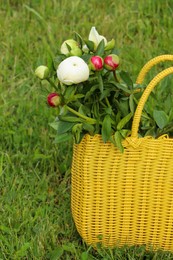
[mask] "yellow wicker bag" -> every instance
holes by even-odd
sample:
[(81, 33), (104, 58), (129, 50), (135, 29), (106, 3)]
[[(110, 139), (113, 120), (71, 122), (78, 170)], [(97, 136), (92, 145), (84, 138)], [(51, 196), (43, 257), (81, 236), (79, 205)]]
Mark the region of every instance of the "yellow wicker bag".
[[(150, 83), (144, 91), (136, 110), (133, 120), (131, 136), (126, 139), (123, 144), (125, 148), (122, 154), (111, 142), (103, 143), (100, 135), (91, 136), (87, 134), (79, 144), (74, 144), (72, 168), (72, 190), (71, 199), (72, 213), (77, 230), (86, 243), (94, 245), (100, 241), (104, 247), (111, 247), (127, 245), (146, 245), (147, 248), (151, 246), (155, 249), (161, 248), (165, 250), (173, 250), (173, 139), (163, 136), (157, 139), (151, 137), (139, 138), (138, 131), (142, 110), (147, 99), (154, 87), (166, 76), (173, 73), (173, 66), (159, 73)], [(162, 55), (151, 60), (145, 65), (138, 76), (137, 83), (142, 83), (145, 75), (151, 67), (161, 61), (168, 60), (173, 60), (173, 55)]]

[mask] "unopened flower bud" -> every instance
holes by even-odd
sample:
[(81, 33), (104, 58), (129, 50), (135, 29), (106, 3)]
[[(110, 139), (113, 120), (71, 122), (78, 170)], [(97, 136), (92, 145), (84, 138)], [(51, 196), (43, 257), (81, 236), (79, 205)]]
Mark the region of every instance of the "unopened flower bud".
[(60, 48), (61, 53), (66, 55), (69, 56), (80, 56), (82, 55), (82, 51), (79, 47), (78, 42), (72, 39), (70, 39), (65, 41), (64, 41), (62, 45), (61, 46), (61, 50)]
[(39, 79), (44, 80), (42, 79), (47, 79), (49, 75), (49, 68), (46, 66), (42, 65), (36, 68), (38, 69), (35, 70), (35, 74)]
[(55, 93), (50, 93), (47, 98), (47, 101), (50, 106), (54, 107), (58, 107), (61, 103), (61, 98), (59, 94)]
[(99, 44), (102, 40), (104, 40), (104, 44), (107, 45), (107, 40), (104, 36), (100, 35), (99, 34), (96, 29), (95, 27), (92, 27), (89, 34), (89, 40), (93, 42), (94, 44), (94, 49), (96, 50)]
[(89, 65), (90, 65), (91, 70), (96, 71), (102, 70), (104, 61), (103, 60), (100, 56), (92, 56), (90, 59)]
[(109, 54), (111, 55), (106, 56), (104, 60), (104, 67), (108, 70), (114, 71), (119, 65), (119, 58), (118, 56), (114, 54)]

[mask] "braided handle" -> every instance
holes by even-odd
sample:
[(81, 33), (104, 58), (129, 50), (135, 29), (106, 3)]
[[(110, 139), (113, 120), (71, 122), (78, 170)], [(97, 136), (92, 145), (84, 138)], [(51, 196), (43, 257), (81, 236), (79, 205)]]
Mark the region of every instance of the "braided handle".
[[(135, 112), (132, 124), (132, 128), (131, 137), (136, 138), (138, 137), (138, 133), (139, 125), (142, 113), (142, 111), (147, 100), (151, 92), (160, 81), (164, 78), (170, 74), (173, 74), (173, 67), (169, 67), (161, 72), (156, 76), (152, 79), (152, 80), (148, 85), (144, 91), (141, 97)], [(142, 75), (141, 80), (143, 77)], [(173, 55), (172, 56), (173, 58)]]
[(173, 61), (173, 55), (169, 55), (169, 54), (167, 55), (161, 55), (154, 58), (147, 62), (141, 70), (137, 78), (136, 83), (138, 84), (142, 84), (142, 81), (143, 83), (145, 77), (148, 72), (152, 67), (160, 62), (167, 61)]

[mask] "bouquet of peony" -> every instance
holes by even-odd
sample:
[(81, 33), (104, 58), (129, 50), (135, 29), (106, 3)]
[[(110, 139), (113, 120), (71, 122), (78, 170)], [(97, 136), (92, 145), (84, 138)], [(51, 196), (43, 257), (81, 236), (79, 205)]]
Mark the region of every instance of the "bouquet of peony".
[[(73, 136), (76, 143), (79, 143), (85, 134), (93, 135), (100, 134), (104, 142), (110, 141), (123, 152), (123, 147), (122, 142), (130, 133), (134, 112), (142, 93), (142, 86), (133, 83), (128, 73), (120, 69), (121, 64), (115, 44), (115, 39), (109, 41), (103, 36), (98, 33), (94, 26), (90, 31), (88, 39), (84, 39), (77, 33), (74, 34), (74, 39), (69, 39), (64, 41), (54, 58), (52, 58), (48, 66), (42, 65), (35, 70), (35, 75), (41, 80), (47, 80), (50, 84), (50, 92), (47, 97), (47, 101), (48, 105), (57, 109), (57, 116), (54, 122), (49, 124), (58, 132), (54, 141), (58, 143), (69, 140)], [(148, 135), (152, 136), (156, 138), (165, 133), (173, 137), (173, 100), (171, 97), (173, 94), (173, 89), (167, 87), (165, 92), (165, 88), (157, 88), (158, 91), (154, 91), (147, 102), (142, 115), (139, 133), (142, 137)], [(159, 102), (162, 95), (164, 102)]]
[(48, 105), (57, 109), (57, 116), (54, 122), (50, 124), (57, 132), (55, 141), (58, 143), (69, 140), (73, 136), (76, 143), (79, 143), (85, 134), (95, 135), (100, 133), (104, 142), (109, 141), (113, 143), (123, 152), (122, 140), (130, 134), (132, 119), (138, 100), (141, 94), (139, 90), (141, 86), (134, 84), (126, 71), (120, 70), (120, 61), (117, 50), (115, 47), (115, 39), (109, 41), (103, 36), (98, 33), (94, 26), (90, 31), (88, 39), (84, 39), (76, 32), (73, 39), (65, 40), (49, 66), (41, 65), (35, 71), (35, 75), (42, 80), (47, 80), (50, 84), (50, 92), (47, 97), (47, 101)]

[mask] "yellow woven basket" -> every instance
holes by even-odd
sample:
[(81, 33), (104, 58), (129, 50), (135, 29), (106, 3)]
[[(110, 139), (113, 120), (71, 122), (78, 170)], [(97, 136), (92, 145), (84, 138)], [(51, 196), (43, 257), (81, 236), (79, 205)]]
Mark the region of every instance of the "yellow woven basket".
[[(124, 142), (124, 153), (122, 153), (111, 143), (103, 143), (100, 135), (91, 136), (87, 134), (79, 144), (74, 144), (72, 168), (72, 190), (71, 199), (72, 213), (77, 230), (86, 243), (94, 245), (100, 241), (104, 247), (111, 247), (127, 245), (144, 245), (148, 248), (152, 246), (153, 249), (161, 248), (165, 250), (173, 250), (173, 139), (163, 136), (158, 139), (155, 139), (150, 137), (138, 138), (138, 129), (143, 108), (148, 97), (155, 86), (165, 77), (173, 72), (173, 66), (159, 73), (150, 83), (144, 91), (136, 110), (133, 120), (131, 135)], [(142, 83), (146, 74), (151, 67), (161, 61), (169, 60), (173, 60), (173, 55), (163, 55), (153, 59), (146, 64), (141, 71), (137, 79), (137, 83)]]

